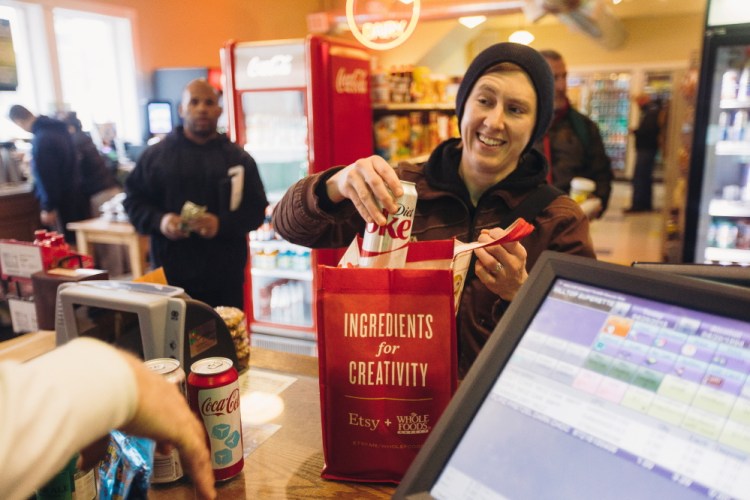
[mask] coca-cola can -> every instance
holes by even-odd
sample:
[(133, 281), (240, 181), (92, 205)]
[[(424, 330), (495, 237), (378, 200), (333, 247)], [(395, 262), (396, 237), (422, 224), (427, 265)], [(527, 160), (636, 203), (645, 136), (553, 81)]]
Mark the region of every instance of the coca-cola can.
[[(183, 470), (177, 449), (173, 449), (169, 454), (162, 454), (155, 450), (151, 481), (154, 483), (167, 483), (175, 481), (181, 478), (184, 474)], [(163, 376), (167, 381), (175, 385), (183, 396), (187, 398), (186, 387), (186, 376), (178, 360), (171, 358), (156, 358), (147, 361), (144, 363), (147, 368), (152, 371)]]
[(373, 222), (367, 224), (364, 235), (359, 263), (361, 267), (376, 268), (401, 268), (405, 266), (409, 241), (412, 229), (417, 200), (417, 193), (415, 184), (408, 181), (400, 181), (404, 192), (396, 201), (398, 209), (393, 215), (381, 206), (381, 210), (387, 220), (385, 226), (380, 226)]
[(210, 357), (192, 363), (188, 377), (188, 398), (191, 408), (202, 420), (206, 429), (215, 480), (220, 481), (226, 480), (238, 475), (244, 465), (238, 374), (231, 360), (221, 357)]

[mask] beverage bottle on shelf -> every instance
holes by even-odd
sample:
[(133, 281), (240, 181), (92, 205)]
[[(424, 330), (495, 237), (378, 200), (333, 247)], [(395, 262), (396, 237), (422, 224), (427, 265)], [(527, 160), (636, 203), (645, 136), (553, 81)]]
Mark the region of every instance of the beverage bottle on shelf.
[(34, 237), (33, 244), (36, 245), (40, 245), (47, 239), (48, 235), (48, 231), (44, 229), (34, 230)]
[(719, 114), (718, 121), (718, 140), (723, 141), (728, 140), (729, 134), (729, 121), (730, 123), (729, 112), (723, 111)]
[(261, 287), (258, 291), (258, 301), (256, 309), (256, 318), (263, 320), (267, 320), (271, 318), (272, 311), (271, 306), (271, 301), (272, 285), (268, 285)]
[(292, 282), (291, 296), (292, 322), (296, 324), (302, 324), (304, 321), (304, 286), (300, 281)]
[(750, 100), (750, 58), (745, 63), (741, 72), (738, 85), (737, 96), (738, 100), (746, 101)]
[(736, 111), (734, 118), (732, 126), (730, 133), (730, 140), (735, 141), (739, 141), (743, 140), (746, 130), (748, 122), (748, 112), (744, 110)]
[(736, 68), (730, 68), (723, 73), (720, 93), (721, 99), (733, 100), (737, 99), (740, 73)]

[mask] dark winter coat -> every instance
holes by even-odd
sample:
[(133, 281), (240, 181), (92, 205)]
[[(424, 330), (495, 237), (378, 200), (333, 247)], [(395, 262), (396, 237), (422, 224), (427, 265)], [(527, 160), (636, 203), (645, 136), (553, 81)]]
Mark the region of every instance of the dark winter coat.
[[(476, 207), (472, 205), (468, 191), (457, 173), (461, 155), (458, 138), (441, 143), (423, 166), (403, 162), (396, 168), (399, 178), (416, 183), (418, 199), (411, 238), (422, 241), (456, 238), (464, 242), (476, 241), (482, 229), (497, 227), (529, 195), (545, 183), (546, 161), (535, 149), (529, 152), (516, 170), (482, 195)], [(346, 200), (327, 212), (321, 205), (331, 204), (325, 197), (324, 181), (340, 169), (336, 168), (303, 179), (290, 188), (275, 208), (273, 222), (275, 231), (293, 243), (316, 248), (347, 246), (356, 235), (363, 232), (365, 224), (350, 201)], [(591, 257), (595, 256), (586, 216), (572, 199), (563, 195), (554, 199), (545, 207), (540, 207), (533, 221), (535, 231), (521, 241), (528, 254), (527, 268), (531, 269), (541, 253), (546, 249)], [(457, 321), (460, 373), (465, 374), (495, 327), (508, 304), (490, 291), (475, 275), (471, 264), (459, 306)]]

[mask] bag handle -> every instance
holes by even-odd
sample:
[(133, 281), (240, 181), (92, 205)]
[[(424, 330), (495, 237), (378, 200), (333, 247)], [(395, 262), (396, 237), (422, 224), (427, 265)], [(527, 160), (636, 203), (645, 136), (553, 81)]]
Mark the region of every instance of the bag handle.
[(529, 234), (534, 231), (534, 226), (524, 219), (519, 217), (511, 224), (506, 228), (501, 230), (501, 235), (491, 241), (482, 243), (478, 242), (464, 243), (457, 245), (454, 251), (454, 258), (458, 255), (465, 252), (472, 251), (477, 248), (481, 248), (493, 246), (498, 244), (507, 243), (520, 240)]

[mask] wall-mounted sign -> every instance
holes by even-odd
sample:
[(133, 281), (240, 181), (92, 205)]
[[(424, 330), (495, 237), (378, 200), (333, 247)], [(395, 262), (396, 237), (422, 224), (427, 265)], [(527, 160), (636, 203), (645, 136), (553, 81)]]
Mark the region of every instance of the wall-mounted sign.
[(376, 50), (387, 50), (403, 44), (414, 31), (419, 17), (421, 0), (413, 0), (410, 5), (411, 15), (405, 19), (397, 18), (378, 21), (368, 21), (357, 24), (355, 10), (356, 0), (347, 0), (346, 7), (347, 23), (355, 38), (366, 47)]

